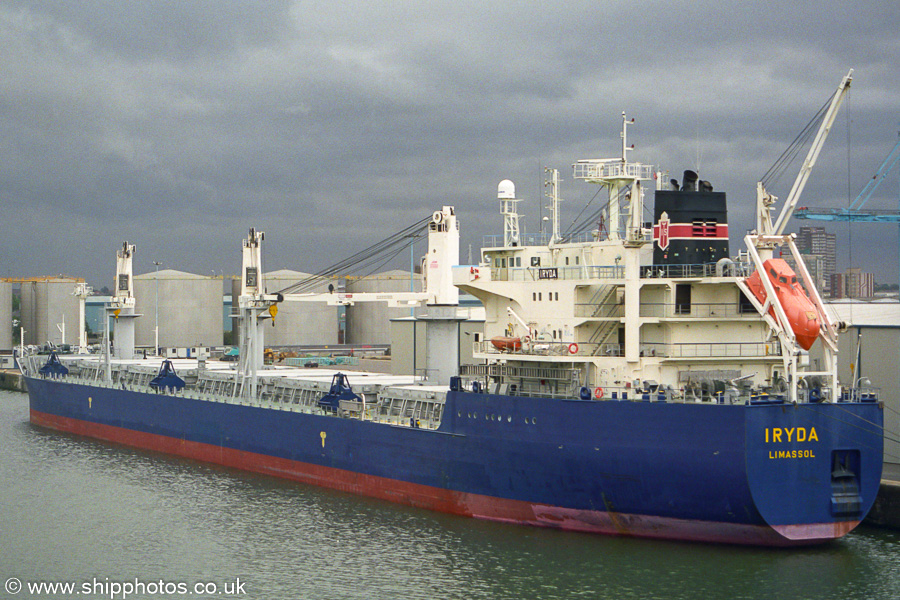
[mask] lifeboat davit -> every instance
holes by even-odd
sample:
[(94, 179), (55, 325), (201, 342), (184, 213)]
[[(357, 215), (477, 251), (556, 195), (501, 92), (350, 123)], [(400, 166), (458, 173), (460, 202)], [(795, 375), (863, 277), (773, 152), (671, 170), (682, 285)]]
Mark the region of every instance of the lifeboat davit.
[(490, 339), (491, 344), (497, 349), (501, 351), (509, 352), (521, 350), (522, 342), (519, 337), (504, 337), (500, 336), (498, 337), (494, 337)]
[[(809, 350), (819, 335), (820, 331), (820, 324), (815, 306), (799, 283), (793, 270), (784, 259), (767, 259), (763, 264), (764, 270), (769, 279), (782, 306), (799, 345), (805, 350)], [(748, 287), (760, 303), (765, 303), (767, 296), (766, 290), (760, 278), (762, 273), (758, 270), (745, 280)], [(776, 320), (774, 306), (768, 311)]]

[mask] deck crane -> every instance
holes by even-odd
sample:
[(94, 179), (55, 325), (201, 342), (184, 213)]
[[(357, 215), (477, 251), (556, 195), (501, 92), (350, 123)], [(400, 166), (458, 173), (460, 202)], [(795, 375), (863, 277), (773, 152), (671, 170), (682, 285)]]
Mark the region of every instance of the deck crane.
[[(116, 288), (112, 299), (106, 306), (105, 310), (108, 316), (114, 316), (115, 354), (117, 358), (128, 359), (135, 358), (135, 319), (143, 315), (135, 313), (135, 303), (133, 273), (133, 259), (135, 251), (135, 245), (125, 241), (117, 254)], [(108, 350), (109, 339), (107, 334), (104, 347)]]
[[(442, 355), (446, 359), (458, 356), (458, 350), (439, 349), (440, 344), (459, 345), (444, 334), (450, 331), (439, 324), (444, 321), (448, 322), (457, 320), (458, 290), (453, 284), (452, 268), (459, 263), (459, 229), (454, 206), (445, 206), (433, 213), (428, 223), (428, 254), (424, 257), (425, 288), (423, 292), (367, 293), (291, 293), (289, 288), (277, 293), (267, 293), (261, 266), (261, 243), (264, 239), (264, 233), (251, 229), (248, 238), (243, 241), (242, 288), (239, 300), (241, 320), (240, 361), (237, 375), (242, 391), (247, 383), (251, 397), (257, 397), (258, 370), (263, 369), (264, 337), (264, 323), (276, 318), (278, 304), (282, 302), (314, 302), (332, 305), (350, 305), (360, 302), (386, 302), (390, 306), (419, 306), (424, 304), (430, 307), (429, 321), (437, 324), (433, 330), (438, 333), (428, 336), (427, 355)], [(444, 378), (449, 367), (442, 363), (437, 370), (440, 378)]]
[(841, 82), (831, 100), (829, 107), (824, 116), (820, 127), (812, 143), (807, 155), (781, 211), (773, 225), (771, 218), (771, 211), (772, 207), (778, 199), (767, 191), (763, 182), (757, 183), (757, 230), (761, 243), (769, 243), (764, 238), (768, 236), (781, 236), (784, 231), (789, 220), (793, 213), (813, 167), (833, 125), (838, 110), (851, 84), (853, 70), (851, 69)]
[(85, 310), (86, 298), (92, 294), (93, 288), (84, 282), (77, 282), (72, 293), (78, 300), (78, 329), (79, 333), (78, 352), (83, 354), (88, 352), (87, 343), (87, 335), (85, 315)]
[[(799, 377), (823, 377), (826, 382), (826, 397), (833, 401), (839, 397), (837, 366), (837, 326), (831, 319), (794, 242), (794, 234), (784, 234), (787, 223), (792, 215), (814, 165), (834, 122), (839, 108), (850, 86), (853, 72), (852, 68), (841, 81), (822, 117), (821, 123), (802, 166), (781, 211), (773, 225), (772, 218), (772, 208), (778, 199), (767, 191), (762, 180), (757, 185), (757, 229), (745, 237), (749, 257), (757, 271), (764, 275), (759, 278), (766, 291), (765, 302), (759, 301), (750, 290), (745, 281), (740, 279), (736, 282), (746, 297), (769, 324), (772, 332), (781, 345), (785, 372), (789, 381), (795, 381)], [(808, 355), (798, 344), (780, 300), (762, 264), (772, 258), (775, 247), (787, 247), (795, 260), (798, 276), (802, 280), (816, 311), (821, 330), (825, 368), (821, 371), (809, 371), (801, 372), (798, 368), (800, 362), (808, 360)], [(792, 386), (791, 401), (797, 402), (796, 386)]]

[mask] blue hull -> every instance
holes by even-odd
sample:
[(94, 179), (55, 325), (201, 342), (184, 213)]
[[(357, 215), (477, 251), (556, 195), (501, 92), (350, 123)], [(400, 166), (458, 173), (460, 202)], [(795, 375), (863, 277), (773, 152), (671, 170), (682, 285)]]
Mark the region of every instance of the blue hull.
[(69, 383), (59, 380), (27, 378), (32, 422), (48, 427), (462, 515), (585, 531), (688, 540), (778, 545), (814, 543), (843, 536), (862, 520), (878, 493), (883, 456), (882, 409), (878, 404), (715, 405), (559, 400), (449, 391), (441, 425), (436, 431), (357, 420)]

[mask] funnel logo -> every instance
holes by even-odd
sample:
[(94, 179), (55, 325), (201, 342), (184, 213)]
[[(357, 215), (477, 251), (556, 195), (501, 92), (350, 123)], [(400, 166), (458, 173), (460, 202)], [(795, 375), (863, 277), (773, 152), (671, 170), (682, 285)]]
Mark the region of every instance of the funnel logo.
[(669, 227), (670, 221), (667, 212), (663, 212), (658, 223), (658, 233), (657, 242), (660, 249), (665, 251), (668, 247), (669, 243)]

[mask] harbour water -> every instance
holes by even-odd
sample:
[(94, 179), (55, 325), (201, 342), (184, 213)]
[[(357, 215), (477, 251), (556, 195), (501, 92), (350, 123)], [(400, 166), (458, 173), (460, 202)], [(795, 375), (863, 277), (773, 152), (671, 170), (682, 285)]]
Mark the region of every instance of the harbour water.
[[(43, 430), (29, 424), (27, 395), (0, 391), (0, 582), (7, 584), (1, 598), (150, 598), (381, 599), (501, 599), (550, 598), (669, 599), (766, 598), (865, 599), (896, 598), (900, 587), (900, 532), (862, 527), (838, 542), (811, 548), (780, 550), (679, 543), (577, 534), (479, 521), (410, 508)], [(66, 594), (34, 588), (38, 584), (71, 583), (79, 593)]]

